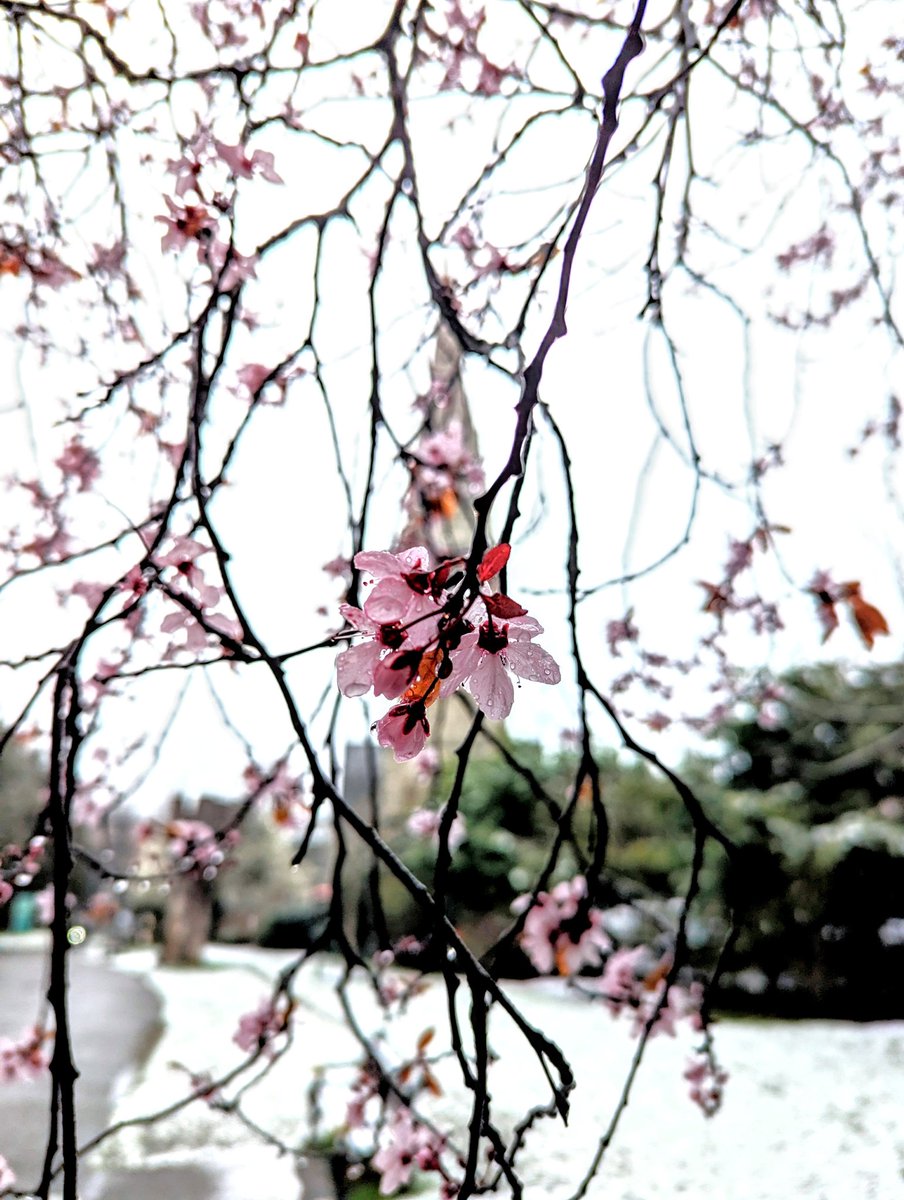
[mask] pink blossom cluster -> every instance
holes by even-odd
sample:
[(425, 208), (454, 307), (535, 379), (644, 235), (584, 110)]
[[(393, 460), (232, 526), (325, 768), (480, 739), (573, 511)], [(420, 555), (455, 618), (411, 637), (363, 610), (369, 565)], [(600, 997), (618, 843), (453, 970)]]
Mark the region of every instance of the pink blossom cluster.
[(239, 1020), (239, 1025), (232, 1041), (241, 1049), (249, 1053), (262, 1050), (271, 1055), (275, 1052), (274, 1042), (279, 1036), (287, 1033), (292, 1010), (290, 1004), (277, 1004), (271, 997), (261, 1002), (256, 1010), (242, 1015)]
[[(411, 813), (406, 823), (407, 832), (416, 838), (425, 840), (432, 839), (438, 842), (443, 815), (443, 811), (432, 811), (421, 808)], [(451, 852), (456, 849), (467, 839), (467, 829), (464, 817), (460, 814), (456, 814), (450, 825), (448, 839), (448, 845)]]
[(192, 819), (178, 818), (159, 826), (152, 822), (145, 823), (140, 832), (140, 836), (145, 839), (152, 838), (158, 831), (163, 833), (167, 855), (178, 868), (185, 873), (194, 872), (201, 874), (205, 879), (213, 879), (226, 860), (230, 851), (241, 838), (237, 830), (228, 830), (222, 835), (217, 833), (206, 822)]
[(651, 1033), (665, 1033), (674, 1037), (678, 1021), (687, 1020), (694, 1029), (702, 1028), (700, 1012), (703, 997), (701, 984), (695, 982), (686, 987), (673, 984), (665, 991), (670, 959), (658, 956), (646, 945), (615, 948), (605, 928), (605, 913), (589, 903), (586, 879), (581, 875), (560, 883), (548, 892), (540, 891), (534, 899), (529, 893), (518, 897), (512, 904), (513, 912), (526, 914), (519, 938), (522, 947), (539, 973), (569, 977), (586, 968), (602, 967), (602, 972), (589, 982), (592, 990), (602, 998), (615, 1018), (627, 1010), (633, 1017), (633, 1033), (638, 1036), (652, 1020)]
[(250, 154), (242, 144), (230, 145), (216, 138), (208, 128), (202, 126), (180, 158), (170, 161), (168, 166), (175, 179), (174, 191), (178, 201), (164, 195), (168, 213), (155, 218), (165, 226), (160, 246), (165, 251), (194, 247), (199, 261), (219, 272), (230, 258), (226, 276), (220, 282), (221, 287), (228, 289), (241, 279), (254, 275), (254, 260), (237, 253), (221, 235), (221, 226), (231, 210), (231, 201), (225, 193), (237, 180), (259, 177), (271, 183), (282, 184), (283, 180), (276, 171), (272, 152), (256, 149)]
[(0, 1037), (0, 1081), (9, 1082), (30, 1081), (39, 1076), (47, 1066), (48, 1060), (44, 1047), (44, 1042), (47, 1036), (41, 1027), (35, 1026), (17, 1041), (4, 1037)]
[(728, 1073), (717, 1064), (711, 1051), (699, 1049), (689, 1061), (683, 1075), (690, 1085), (689, 1092), (691, 1100), (698, 1105), (706, 1116), (713, 1116), (721, 1106), (725, 1085), (728, 1079)]
[[(68, 523), (63, 504), (64, 495), (59, 493), (51, 494), (38, 480), (24, 480), (19, 485), (30, 497), (29, 503), (35, 512), (35, 528), (28, 533), (20, 532), (18, 528), (13, 529), (2, 546), (3, 550), (13, 555), (18, 562), (19, 555), (33, 555), (43, 564), (65, 561), (73, 551), (73, 539), (67, 528)], [(30, 532), (34, 534), (30, 541), (24, 541)]]
[(441, 1155), (445, 1147), (445, 1142), (442, 1136), (413, 1119), (408, 1107), (397, 1107), (382, 1132), (379, 1147), (370, 1164), (381, 1176), (379, 1190), (381, 1195), (391, 1195), (409, 1182), (413, 1170), (438, 1171), (443, 1175), (443, 1196), (453, 1196), (457, 1190), (445, 1174), (441, 1162)]
[(428, 23), (426, 30), (434, 45), (434, 57), (446, 70), (439, 86), (440, 90), (460, 89), (486, 96), (493, 96), (501, 93), (504, 81), (520, 79), (521, 73), (515, 65), (502, 66), (492, 61), (482, 49), (480, 34), (486, 19), (485, 5), (481, 3), (470, 3), (466, 0), (448, 0), (443, 9), (436, 5), (445, 24), (435, 29)]
[[(234, 618), (219, 612), (210, 612), (224, 596), (224, 589), (220, 585), (208, 583), (197, 561), (203, 555), (211, 552), (211, 548), (188, 536), (176, 536), (166, 552), (155, 557), (154, 562), (159, 571), (175, 572), (175, 577), (167, 580), (168, 589), (176, 596), (183, 595), (205, 613), (205, 625), (201, 624), (188, 608), (180, 606), (163, 618), (161, 632), (170, 633), (185, 629), (186, 640), (178, 644), (174, 643), (167, 649), (164, 658), (172, 658), (178, 650), (196, 651), (205, 649), (209, 644), (210, 635), (206, 626), (237, 641), (242, 637), (241, 627)], [(136, 585), (145, 583), (140, 577)]]
[(673, 983), (664, 995), (665, 979), (670, 964), (668, 959), (660, 959), (645, 945), (616, 949), (606, 961), (602, 975), (592, 982), (615, 1018), (627, 1010), (633, 1017), (632, 1032), (638, 1036), (652, 1019), (651, 1034), (662, 1033), (675, 1037), (677, 1022), (687, 1020), (693, 1029), (701, 1029), (700, 1009), (703, 997), (701, 985), (696, 981), (685, 987)]
[(467, 445), (461, 422), (451, 421), (445, 429), (424, 432), (407, 456), (412, 481), (403, 503), (409, 515), (416, 519), (425, 513), (428, 520), (453, 516), (458, 509), (460, 495), (473, 496), (483, 489), (485, 482), (483, 469)]
[(485, 587), (507, 562), (509, 546), (498, 546), (487, 552), (478, 574), (482, 587), (463, 612), (457, 609), (455, 587), (461, 580), (460, 559), (444, 560), (434, 567), (427, 549), (417, 546), (399, 552), (361, 552), (354, 557), (355, 568), (368, 574), (368, 596), (361, 609), (344, 603), (339, 609), (350, 626), (366, 638), (337, 656), (338, 689), (346, 696), (360, 696), (371, 690), (378, 696), (397, 701), (375, 725), (379, 744), (393, 749), (397, 761), (411, 759), (422, 751), (431, 732), (426, 708), (461, 686), (466, 686), (480, 709), (493, 720), (508, 717), (515, 696), (511, 677), (555, 685), (562, 677), (554, 659), (532, 639), (544, 630), (518, 603)]
[(558, 883), (550, 892), (540, 891), (534, 900), (529, 894), (519, 896), (512, 904), (513, 911), (526, 914), (520, 937), (520, 943), (536, 969), (543, 974), (550, 974), (556, 969), (561, 976), (573, 975), (586, 966), (597, 966), (613, 944), (603, 926), (603, 913), (588, 903), (586, 878), (577, 876), (570, 880)]
[(624, 642), (637, 642), (640, 633), (633, 621), (633, 610), (629, 610), (624, 617), (618, 620), (608, 621), (606, 628), (606, 638), (609, 649), (613, 657), (620, 657), (619, 645)]
[(273, 818), (277, 825), (299, 831), (306, 829), (310, 819), (310, 796), (301, 779), (289, 766), (287, 759), (283, 757), (268, 774), (264, 774), (260, 769), (252, 765), (245, 770), (243, 777), (256, 800), (270, 803)]
[[(196, 652), (210, 648), (212, 635), (240, 642), (242, 635), (241, 625), (235, 618), (214, 608), (225, 598), (223, 585), (209, 582), (198, 560), (203, 556), (213, 552), (211, 547), (189, 535), (172, 535), (167, 547), (153, 556), (150, 564), (135, 564), (123, 575), (116, 587), (124, 603), (119, 615), (130, 633), (138, 637), (145, 614), (143, 600), (157, 583), (177, 607), (163, 617), (160, 628), (164, 634), (176, 634), (184, 631), (184, 639), (172, 639), (163, 656), (165, 660), (171, 660), (184, 651)], [(83, 683), (83, 705), (90, 709), (95, 708), (126, 661), (126, 654), (120, 653), (111, 659), (100, 660), (92, 676)], [(71, 594), (80, 596), (92, 609), (101, 604), (108, 589), (106, 583), (78, 582), (71, 587)], [(223, 651), (230, 653), (231, 649), (227, 640)]]
[(55, 460), (55, 464), (61, 472), (66, 485), (73, 481), (77, 482), (77, 490), (81, 492), (89, 491), (100, 475), (100, 461), (95, 451), (85, 446), (80, 437), (76, 436), (67, 443), (60, 457)]
[(24, 848), (16, 844), (7, 844), (0, 855), (0, 867), (3, 873), (0, 877), (0, 907), (12, 898), (16, 886), (27, 887), (40, 869), (47, 841), (46, 837), (34, 836)]

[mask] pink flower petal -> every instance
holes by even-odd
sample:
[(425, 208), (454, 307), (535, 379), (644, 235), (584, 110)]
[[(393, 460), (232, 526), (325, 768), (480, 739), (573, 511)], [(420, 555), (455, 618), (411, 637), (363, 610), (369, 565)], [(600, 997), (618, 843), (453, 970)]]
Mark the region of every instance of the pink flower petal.
[(479, 708), (491, 719), (503, 719), (509, 715), (514, 699), (514, 689), (503, 662), (501, 655), (484, 654), (467, 685)]

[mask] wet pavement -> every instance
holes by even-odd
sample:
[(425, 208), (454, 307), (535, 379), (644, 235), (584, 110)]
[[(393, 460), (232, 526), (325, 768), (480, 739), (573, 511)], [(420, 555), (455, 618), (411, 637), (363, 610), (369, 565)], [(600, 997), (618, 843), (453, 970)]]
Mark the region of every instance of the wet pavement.
[[(76, 1087), (79, 1143), (85, 1143), (108, 1125), (117, 1091), (151, 1051), (161, 1032), (159, 996), (139, 976), (117, 972), (97, 947), (87, 946), (73, 950), (70, 956), (72, 1051), (80, 1074)], [(4, 1083), (0, 1088), (0, 1151), (15, 1172), (18, 1190), (38, 1185), (48, 1136), (50, 1081), (46, 1073), (34, 1081)], [(89, 1155), (80, 1166), (80, 1200), (163, 1200), (173, 1196), (185, 1200), (217, 1200), (220, 1188), (215, 1174), (191, 1163), (179, 1168), (92, 1170)], [(0, 935), (0, 1036), (17, 1040), (46, 1013), (46, 954), (41, 951), (41, 938)]]

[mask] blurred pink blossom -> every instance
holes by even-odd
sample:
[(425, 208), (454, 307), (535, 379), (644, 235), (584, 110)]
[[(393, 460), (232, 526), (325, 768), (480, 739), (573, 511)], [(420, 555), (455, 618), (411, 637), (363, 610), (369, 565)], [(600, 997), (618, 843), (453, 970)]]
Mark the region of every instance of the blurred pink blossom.
[(691, 1100), (700, 1107), (707, 1117), (714, 1115), (721, 1105), (723, 1097), (724, 1087), (729, 1077), (727, 1072), (717, 1065), (711, 1052), (697, 1051), (689, 1061), (683, 1075), (690, 1085), (689, 1092)]
[(55, 913), (54, 885), (50, 882), (40, 891), (34, 894), (36, 906), (37, 918), (41, 924), (48, 925), (52, 923)]
[(214, 144), (219, 155), (236, 178), (251, 178), (257, 170), (263, 178), (270, 182), (282, 184), (283, 180), (275, 170), (273, 153), (256, 149), (249, 157), (241, 146), (229, 146), (215, 139)]
[[(414, 811), (409, 817), (406, 823), (406, 829), (411, 835), (425, 840), (431, 838), (438, 841), (444, 810), (438, 811), (432, 811), (421, 808)], [(456, 814), (451, 823), (448, 840), (449, 849), (453, 852), (467, 839), (467, 829), (465, 821), (461, 814)]]
[(557, 969), (560, 975), (572, 975), (584, 966), (596, 965), (611, 947), (611, 941), (603, 926), (603, 913), (586, 904), (587, 886), (584, 876), (576, 876), (572, 880), (559, 883), (549, 892), (540, 892), (530, 908), (531, 895), (522, 895), (513, 902), (512, 907), (515, 912), (527, 911), (520, 939), (523, 948), (537, 970), (546, 975)]
[(48, 1060), (44, 1047), (45, 1031), (36, 1025), (17, 1041), (4, 1037), (0, 1037), (0, 1081), (9, 1082), (30, 1081), (38, 1077), (47, 1068)]
[(265, 1049), (270, 1053), (274, 1052), (271, 1043), (276, 1037), (286, 1032), (290, 1011), (284, 1008), (276, 1008), (272, 997), (261, 1002), (257, 1010), (240, 1016), (238, 1029), (232, 1039), (239, 1048), (249, 1053)]
[(0, 1155), (0, 1191), (7, 1189), (12, 1187), (16, 1181), (16, 1176), (10, 1167), (4, 1156)]
[(381, 1176), (379, 1191), (381, 1195), (388, 1195), (397, 1191), (408, 1182), (415, 1165), (425, 1169), (435, 1168), (442, 1148), (442, 1140), (424, 1126), (414, 1121), (407, 1108), (397, 1108), (383, 1131), (379, 1148), (372, 1160), (373, 1167)]
[(55, 464), (67, 479), (74, 478), (78, 481), (78, 491), (87, 491), (100, 475), (100, 462), (96, 453), (84, 445), (79, 437), (75, 437), (65, 447), (60, 457), (55, 460)]

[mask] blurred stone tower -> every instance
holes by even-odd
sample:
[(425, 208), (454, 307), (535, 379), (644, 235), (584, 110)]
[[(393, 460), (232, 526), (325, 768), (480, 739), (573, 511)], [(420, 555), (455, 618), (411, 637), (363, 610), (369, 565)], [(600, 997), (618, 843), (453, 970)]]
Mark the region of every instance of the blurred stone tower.
[[(462, 350), (452, 331), (441, 321), (435, 338), (429, 392), (421, 400), (425, 427), (408, 449), (411, 484), (405, 500), (406, 522), (394, 548), (425, 546), (435, 561), (468, 554), (476, 522), (472, 499), (483, 489), (476, 435), (462, 379)], [(450, 696), (429, 708), (431, 738), (420, 760), (431, 760), (431, 770), (417, 770), (422, 762), (396, 764), (391, 753), (368, 746), (348, 746), (345, 759), (344, 795), (363, 817), (372, 818), (374, 797), (377, 801), (383, 835), (391, 840), (402, 831), (411, 811), (432, 802), (436, 770), (463, 740), (471, 723), (466, 707)], [(374, 915), (367, 889), (368, 855), (363, 845), (349, 840), (344, 884), (346, 895), (346, 934), (354, 945), (372, 936)]]
[[(473, 496), (483, 488), (473, 468), (479, 461), (477, 439), (461, 375), (463, 354), (459, 343), (445, 322), (441, 322), (437, 331), (431, 370), (431, 384), (427, 396), (422, 398), (426, 429), (411, 447), (412, 485), (406, 500), (408, 520), (398, 539), (399, 548), (423, 544), (436, 559), (466, 554), (470, 548), (475, 525)], [(416, 464), (419, 447), (442, 439), (453, 452), (443, 467), (430, 473), (431, 461), (420, 472)], [(427, 474), (431, 485), (418, 487), (418, 474)], [(448, 486), (443, 488), (443, 477), (448, 477)]]
[[(480, 460), (476, 434), (462, 378), (463, 353), (458, 340), (445, 322), (441, 321), (437, 331), (431, 366), (431, 386), (425, 404), (425, 422), (429, 431), (414, 443), (413, 454), (417, 454), (418, 446), (435, 435), (445, 435), (447, 446), (460, 448), (460, 457), (446, 464), (449, 486), (440, 496), (409, 493), (408, 520), (399, 540), (399, 547), (424, 545), (436, 559), (464, 556), (470, 552), (476, 521), (472, 499), (484, 488), (482, 471), (474, 470)], [(431, 736), (431, 749), (442, 758), (459, 744), (467, 732), (470, 721), (464, 706), (450, 697), (430, 708)], [(424, 787), (420, 786), (416, 803), (423, 803)], [(409, 797), (406, 811), (417, 805)], [(393, 766), (387, 762), (387, 772), (394, 775)]]

